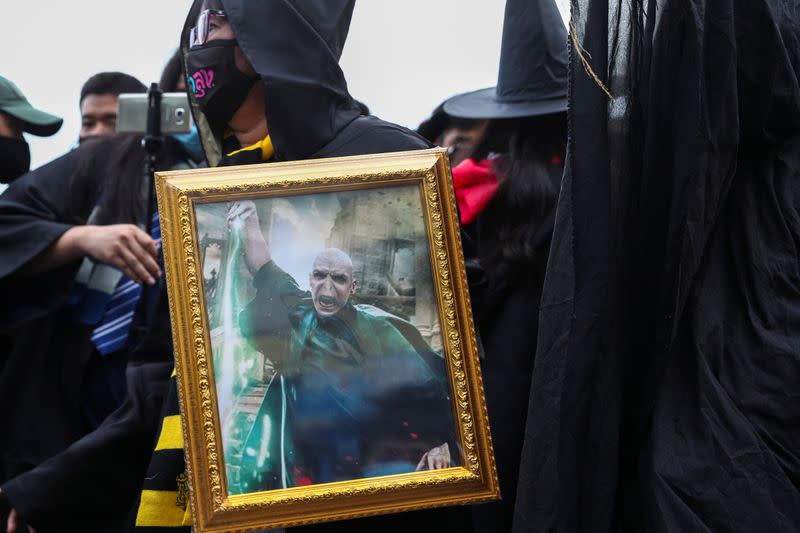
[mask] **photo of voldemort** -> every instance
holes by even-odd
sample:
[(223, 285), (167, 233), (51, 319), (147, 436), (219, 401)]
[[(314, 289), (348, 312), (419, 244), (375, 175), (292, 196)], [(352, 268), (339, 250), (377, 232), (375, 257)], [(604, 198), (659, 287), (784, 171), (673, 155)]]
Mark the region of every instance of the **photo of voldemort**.
[(196, 207), (215, 382), (229, 495), (458, 466), (460, 461), (438, 315), (419, 189), (414, 186), (392, 186), (362, 190), (202, 204)]

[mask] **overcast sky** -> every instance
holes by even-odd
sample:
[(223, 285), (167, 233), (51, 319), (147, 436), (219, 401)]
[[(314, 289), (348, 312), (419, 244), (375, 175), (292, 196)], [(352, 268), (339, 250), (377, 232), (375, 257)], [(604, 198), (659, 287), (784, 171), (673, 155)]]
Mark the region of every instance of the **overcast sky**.
[[(0, 35), (0, 73), (20, 86), (33, 105), (64, 118), (64, 125), (59, 133), (49, 139), (27, 136), (31, 145), (33, 168), (67, 151), (76, 141), (80, 123), (78, 101), (81, 84), (92, 74), (105, 70), (118, 70), (132, 74), (146, 84), (159, 78), (162, 67), (176, 46), (190, 0), (138, 0), (134, 3), (115, 0), (85, 0), (67, 2), (53, 1), (3, 2), (4, 27)], [(502, 27), (504, 0), (359, 0), (341, 62), (352, 95), (363, 101), (381, 118), (415, 128), (445, 97), (459, 92), (493, 86), (496, 82)], [(568, 9), (568, 0), (557, 0), (563, 15)]]

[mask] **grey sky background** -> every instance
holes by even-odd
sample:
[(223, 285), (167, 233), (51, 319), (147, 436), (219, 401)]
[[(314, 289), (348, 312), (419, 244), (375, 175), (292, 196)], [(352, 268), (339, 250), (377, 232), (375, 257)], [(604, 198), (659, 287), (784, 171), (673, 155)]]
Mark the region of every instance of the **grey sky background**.
[[(81, 85), (92, 74), (105, 70), (118, 70), (132, 74), (146, 84), (159, 79), (162, 67), (177, 45), (190, 0), (139, 0), (133, 3), (116, 0), (83, 0), (76, 2), (47, 1), (3, 2), (4, 29), (0, 34), (0, 74), (18, 84), (33, 105), (64, 118), (64, 125), (59, 133), (49, 138), (28, 136), (34, 168), (62, 154), (75, 144), (80, 123), (78, 101)], [(352, 95), (367, 104), (374, 114), (384, 119), (414, 128), (444, 99), (459, 92), (493, 86), (496, 82), (505, 1), (497, 0), (358, 0), (341, 63)], [(557, 0), (563, 16), (568, 12), (568, 0)]]
[[(267, 204), (272, 210), (272, 232), (264, 237), (269, 241), (271, 255), (277, 264), (294, 278), (303, 290), (310, 290), (308, 282), (311, 266), (318, 253), (326, 248), (326, 241), (329, 237), (337, 214), (342, 209), (335, 192), (271, 199), (257, 199), (253, 201), (260, 207)], [(227, 240), (230, 234), (226, 229), (225, 204), (221, 203), (199, 204), (196, 210), (198, 221), (198, 235), (221, 235)], [(204, 275), (210, 276), (208, 265), (202, 265)], [(357, 190), (344, 194), (358, 194)]]

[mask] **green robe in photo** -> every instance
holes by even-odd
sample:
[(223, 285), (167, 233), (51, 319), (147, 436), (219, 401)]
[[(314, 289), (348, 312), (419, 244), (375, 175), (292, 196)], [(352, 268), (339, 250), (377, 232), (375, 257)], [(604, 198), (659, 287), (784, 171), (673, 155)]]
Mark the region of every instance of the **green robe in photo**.
[(256, 296), (239, 317), (242, 335), (276, 365), (281, 384), (270, 387), (273, 395), (281, 395), (282, 400), (264, 403), (284, 413), (281, 435), (274, 447), (284, 449), (281, 459), (288, 486), (336, 481), (413, 471), (423, 453), (447, 441), (454, 453), (456, 440), (443, 358), (433, 352), (416, 329), (408, 322), (370, 306), (348, 304), (335, 316), (322, 318), (317, 315), (308, 292), (300, 290), (295, 280), (271, 261), (255, 275)]

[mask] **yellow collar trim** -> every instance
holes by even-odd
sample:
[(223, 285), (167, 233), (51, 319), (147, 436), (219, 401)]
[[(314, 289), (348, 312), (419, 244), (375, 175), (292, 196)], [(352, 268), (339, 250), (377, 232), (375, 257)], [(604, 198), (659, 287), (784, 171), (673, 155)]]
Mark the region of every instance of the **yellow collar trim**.
[(252, 145), (234, 151), (228, 154), (228, 156), (232, 156), (241, 152), (261, 149), (262, 161), (267, 161), (273, 157), (274, 153), (274, 148), (270, 137), (268, 134), (265, 138)]

